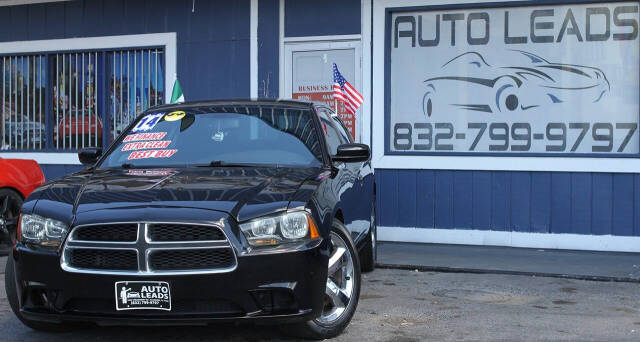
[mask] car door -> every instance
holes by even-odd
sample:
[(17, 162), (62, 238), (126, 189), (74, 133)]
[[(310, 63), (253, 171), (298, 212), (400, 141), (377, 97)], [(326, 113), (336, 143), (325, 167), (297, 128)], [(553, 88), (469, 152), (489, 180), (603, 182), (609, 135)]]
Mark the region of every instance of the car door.
[[(372, 187), (365, 185), (367, 181), (372, 181), (370, 176), (367, 180), (366, 175), (370, 173), (370, 161), (365, 162), (346, 163), (342, 162), (333, 162), (333, 166), (337, 169), (337, 174), (332, 180), (332, 187), (335, 193), (338, 194), (342, 211), (344, 217), (345, 225), (352, 235), (352, 237), (357, 244), (368, 231), (370, 224), (373, 194)], [(353, 142), (344, 125), (337, 116), (329, 108), (323, 107), (318, 107), (317, 109), (330, 156), (334, 156), (339, 145)]]

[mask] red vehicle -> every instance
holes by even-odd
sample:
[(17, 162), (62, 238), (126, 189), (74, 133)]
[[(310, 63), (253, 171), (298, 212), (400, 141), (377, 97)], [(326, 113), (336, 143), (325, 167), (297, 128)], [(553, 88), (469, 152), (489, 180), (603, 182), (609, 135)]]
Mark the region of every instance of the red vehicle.
[[(34, 190), (46, 182), (42, 171), (37, 162), (33, 160), (17, 159), (6, 159), (0, 158), (0, 209), (2, 205), (7, 200), (7, 206), (6, 210), (0, 210), (0, 220), (3, 224), (0, 224), (0, 229), (4, 228), (4, 222), (12, 222), (17, 218), (24, 199)], [(6, 253), (6, 249), (3, 245), (9, 245), (12, 240), (6, 237), (7, 233), (5, 230), (4, 234), (0, 233), (0, 254)]]
[(69, 148), (80, 148), (84, 138), (84, 147), (89, 146), (100, 145), (102, 142), (102, 136), (103, 124), (100, 118), (95, 115), (74, 115), (72, 113), (63, 120), (59, 121), (57, 129), (54, 139), (60, 139), (61, 143), (63, 138), (68, 142)]

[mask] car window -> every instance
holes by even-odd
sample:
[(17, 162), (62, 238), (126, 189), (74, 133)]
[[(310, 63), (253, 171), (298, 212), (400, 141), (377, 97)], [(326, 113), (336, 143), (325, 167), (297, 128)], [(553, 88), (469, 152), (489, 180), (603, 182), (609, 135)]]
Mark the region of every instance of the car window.
[(322, 128), (323, 133), (325, 137), (330, 156), (336, 155), (338, 146), (344, 143), (340, 134), (334, 125), (329, 111), (324, 108), (317, 108)]
[(351, 136), (346, 128), (344, 124), (338, 116), (332, 112), (332, 119), (342, 139), (343, 143), (349, 143), (353, 142)]
[(275, 107), (263, 107), (251, 108), (246, 106), (238, 107), (229, 106), (219, 108), (189, 109), (166, 112), (149, 112), (142, 116), (105, 158), (100, 167), (118, 167), (126, 163), (134, 167), (207, 165), (213, 161), (231, 164), (254, 164), (296, 166), (316, 166), (321, 165), (323, 158), (311, 111), (307, 109), (295, 109)]

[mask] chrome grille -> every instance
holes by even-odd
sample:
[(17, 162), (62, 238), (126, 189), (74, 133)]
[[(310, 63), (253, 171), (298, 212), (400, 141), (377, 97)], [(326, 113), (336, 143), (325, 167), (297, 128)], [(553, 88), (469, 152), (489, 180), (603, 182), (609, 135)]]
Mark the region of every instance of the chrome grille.
[(107, 223), (74, 227), (64, 246), (61, 258), (61, 266), (65, 271), (78, 273), (121, 274), (141, 275), (150, 274), (184, 274), (219, 273), (233, 271), (237, 264), (235, 252), (221, 227), (213, 225), (184, 223), (146, 222), (148, 223)]

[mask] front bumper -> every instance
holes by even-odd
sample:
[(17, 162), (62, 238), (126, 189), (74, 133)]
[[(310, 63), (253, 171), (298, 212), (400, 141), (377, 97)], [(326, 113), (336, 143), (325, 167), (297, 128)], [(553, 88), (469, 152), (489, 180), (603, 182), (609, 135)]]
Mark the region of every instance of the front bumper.
[[(237, 267), (233, 272), (213, 274), (133, 276), (73, 273), (61, 270), (59, 253), (36, 251), (21, 245), (16, 246), (11, 256), (15, 263), (15, 274), (21, 313), (26, 319), (53, 322), (92, 322), (102, 325), (165, 325), (170, 324), (183, 325), (204, 324), (220, 321), (275, 321), (279, 322), (302, 321), (317, 317), (322, 310), (328, 259), (327, 243), (317, 241), (303, 249), (279, 253), (256, 255), (239, 255)], [(151, 310), (137, 310), (117, 311), (114, 287), (116, 281), (164, 281), (170, 283), (172, 306), (171, 311)]]

